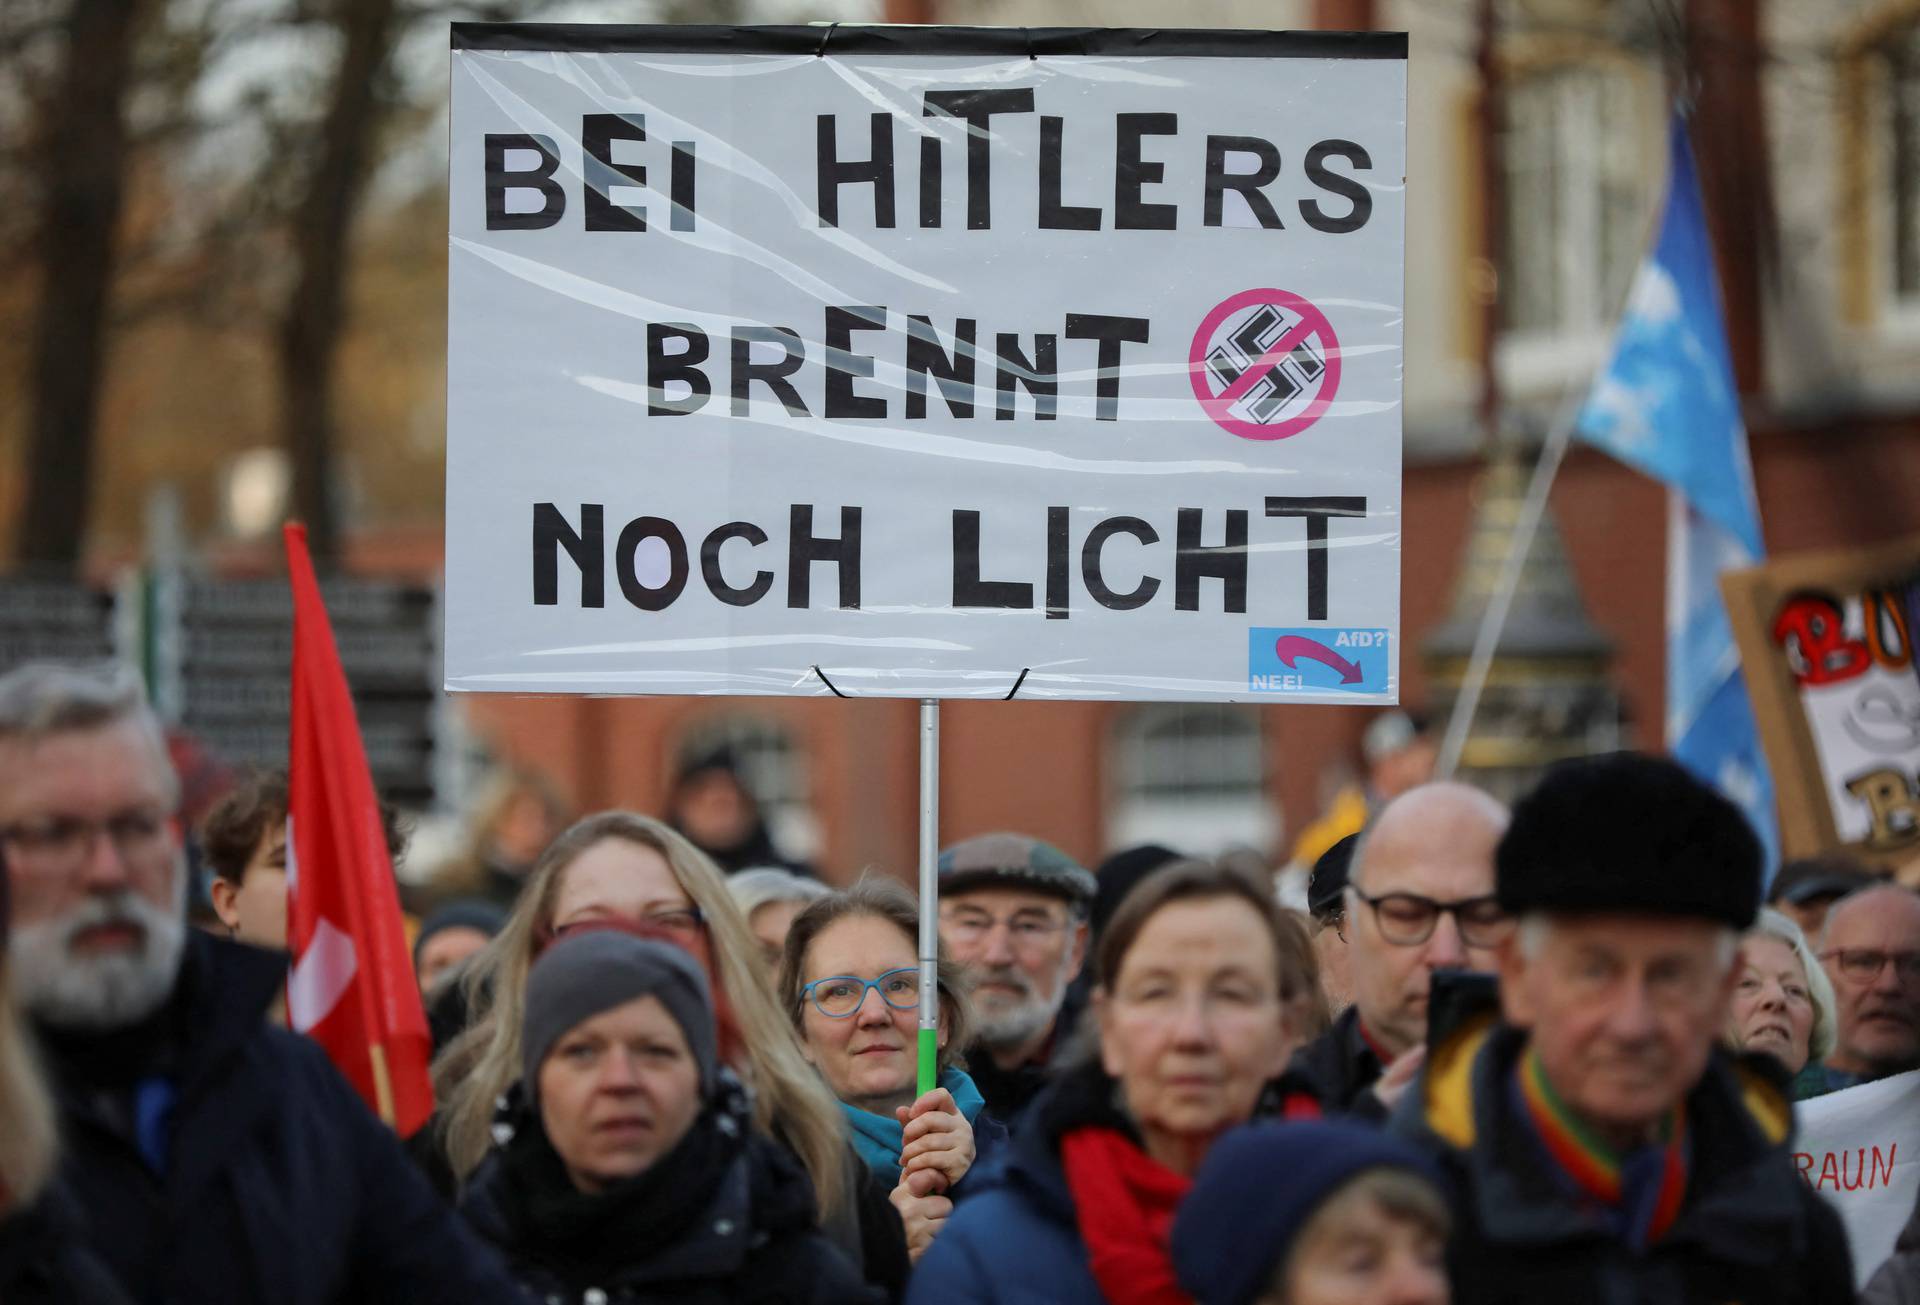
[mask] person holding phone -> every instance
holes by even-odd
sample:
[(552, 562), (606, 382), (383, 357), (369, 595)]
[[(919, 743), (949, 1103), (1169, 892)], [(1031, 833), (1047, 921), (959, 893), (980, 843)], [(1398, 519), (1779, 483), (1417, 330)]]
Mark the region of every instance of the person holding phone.
[(1362, 833), (1352, 853), (1339, 916), (1353, 1001), (1327, 1032), (1297, 1051), (1278, 1087), (1287, 1100), (1310, 1099), (1325, 1113), (1381, 1120), (1418, 1066), (1426, 1029), (1431, 976), (1438, 970), (1461, 968), (1490, 973), (1513, 924), (1494, 896), (1494, 849), (1509, 821), (1506, 808), (1491, 796), (1461, 783), (1437, 782), (1413, 788), (1386, 805)]

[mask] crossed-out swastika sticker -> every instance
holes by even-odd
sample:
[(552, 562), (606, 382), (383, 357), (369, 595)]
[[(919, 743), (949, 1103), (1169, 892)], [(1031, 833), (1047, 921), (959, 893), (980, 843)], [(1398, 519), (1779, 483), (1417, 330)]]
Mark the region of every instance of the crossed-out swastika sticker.
[(1236, 293), (1209, 312), (1194, 335), (1189, 360), (1190, 379), (1195, 395), (1210, 418), (1230, 433), (1247, 439), (1274, 440), (1297, 434), (1320, 419), (1337, 391), (1341, 372), (1340, 348), (1327, 316), (1305, 298), (1281, 289), (1261, 288)]

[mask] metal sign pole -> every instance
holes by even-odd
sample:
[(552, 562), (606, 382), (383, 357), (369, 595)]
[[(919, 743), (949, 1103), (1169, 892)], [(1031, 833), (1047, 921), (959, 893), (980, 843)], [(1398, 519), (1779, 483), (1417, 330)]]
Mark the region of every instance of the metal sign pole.
[(931, 698), (920, 701), (919, 920), (918, 1095), (925, 1095), (937, 1086), (939, 1000), (937, 986), (938, 928), (938, 777), (939, 701)]

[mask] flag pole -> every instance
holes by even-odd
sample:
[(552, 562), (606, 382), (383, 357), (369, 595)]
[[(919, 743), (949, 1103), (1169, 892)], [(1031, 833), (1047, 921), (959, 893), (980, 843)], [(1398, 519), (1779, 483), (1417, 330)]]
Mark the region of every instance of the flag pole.
[(386, 1061), (384, 1046), (376, 1042), (368, 1044), (369, 1058), (375, 1082), (378, 1117), (390, 1127), (397, 1127), (397, 1113), (395, 1109), (391, 1080)]
[[(1598, 364), (1583, 386), (1567, 385), (1553, 423), (1543, 441), (1495, 591), (1484, 612), (1460, 691), (1455, 699), (1436, 762), (1435, 778), (1450, 779), (1457, 769), (1530, 548), (1546, 508), (1548, 496), (1596, 381), (1610, 363)], [(1615, 317), (1616, 333), (1631, 295), (1631, 284), (1620, 298), (1621, 310)], [(1494, 365), (1490, 354), (1486, 364), (1489, 369)]]
[(937, 1086), (939, 1000), (937, 983), (938, 933), (938, 879), (937, 875), (938, 811), (939, 700), (928, 697), (920, 702), (919, 723), (920, 798), (919, 817), (919, 995), (917, 1096), (926, 1094)]
[(1585, 394), (1571, 390), (1542, 446), (1503, 563), (1497, 587), (1482, 616), (1467, 669), (1454, 702), (1436, 764), (1436, 779), (1451, 779), (1459, 763), (1520, 580), (1523, 567), (1544, 512), (1551, 488), (1570, 443)]

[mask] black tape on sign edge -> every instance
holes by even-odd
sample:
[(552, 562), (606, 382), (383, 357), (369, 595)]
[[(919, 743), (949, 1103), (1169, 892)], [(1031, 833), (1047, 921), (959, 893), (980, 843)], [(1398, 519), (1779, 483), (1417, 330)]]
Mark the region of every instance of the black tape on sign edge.
[(451, 23), (452, 50), (585, 53), (828, 55), (959, 55), (1000, 57), (1043, 56), (1407, 59), (1407, 36), (1404, 32), (1254, 31), (1196, 29), (1004, 28), (921, 25), (754, 26), (497, 23)]

